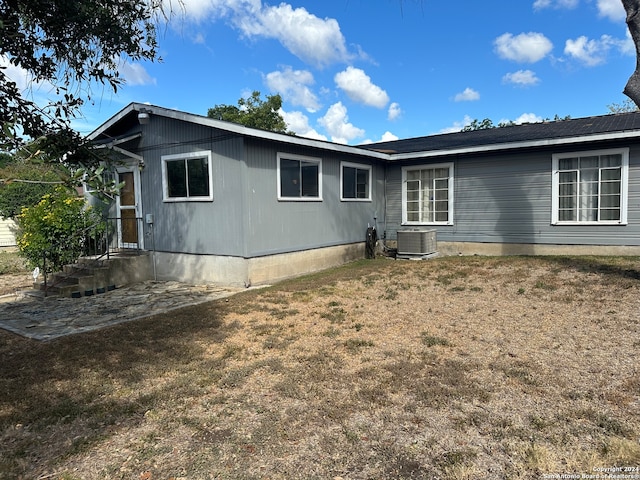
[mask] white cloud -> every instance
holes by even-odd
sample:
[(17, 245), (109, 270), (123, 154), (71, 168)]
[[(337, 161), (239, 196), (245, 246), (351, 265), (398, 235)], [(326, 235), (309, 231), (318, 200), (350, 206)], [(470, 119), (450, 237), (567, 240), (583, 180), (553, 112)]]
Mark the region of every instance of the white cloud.
[(339, 102), (329, 107), (329, 108), (324, 116), (318, 120), (318, 123), (326, 129), (330, 136), (333, 142), (345, 144), (354, 139), (363, 136), (365, 132), (361, 129), (348, 122), (347, 108), (340, 102)]
[(362, 145), (370, 144), (380, 142), (393, 141), (398, 140), (399, 137), (388, 131), (386, 131), (381, 137), (379, 140), (375, 140), (367, 139), (361, 142)]
[(321, 19), (310, 13), (304, 7), (293, 9), (290, 5), (282, 3), (277, 6), (266, 6), (254, 12), (254, 15), (238, 16), (233, 20), (235, 25), (248, 37), (260, 36), (277, 40), (294, 55), (306, 62), (321, 67), (337, 62), (346, 62), (353, 56), (347, 51), (345, 39), (336, 20), (329, 18)]
[(618, 45), (621, 53), (627, 55), (636, 56), (636, 51), (634, 42), (632, 38), (629, 30), (627, 28), (625, 40), (620, 40)]
[(0, 68), (3, 68), (2, 73), (8, 78), (14, 82), (20, 91), (30, 89), (38, 91), (39, 90), (51, 90), (55, 87), (48, 82), (37, 82), (33, 80), (33, 76), (26, 70), (21, 67), (12, 64), (7, 57), (0, 55)]
[(381, 140), (382, 141), (393, 141), (398, 140), (399, 137), (388, 131), (387, 131), (382, 135)]
[[(622, 2), (619, 0), (596, 0), (596, 6), (600, 17), (604, 17), (616, 22), (625, 21), (626, 15)], [(548, 8), (561, 9), (572, 9), (577, 7), (579, 3), (579, 0), (535, 0), (533, 4), (533, 10), (540, 10)]]
[(327, 137), (319, 133), (309, 125), (308, 117), (301, 112), (297, 111), (291, 112), (286, 112), (280, 108), (279, 112), (287, 125), (288, 130), (295, 132), (297, 135), (302, 137), (320, 140), (327, 140)]
[(515, 36), (510, 33), (506, 33), (496, 38), (494, 42), (495, 48), (497, 53), (501, 58), (514, 61), (521, 63), (534, 63), (541, 60), (550, 53), (553, 47), (552, 42), (540, 33), (530, 32), (520, 34)]
[(392, 102), (394, 103), (391, 103), (388, 109), (388, 113), (387, 117), (389, 121), (394, 121), (398, 119), (402, 114), (402, 111), (399, 104), (396, 102)]
[(567, 9), (571, 9), (575, 8), (578, 4), (580, 0), (535, 0), (533, 6), (534, 10), (539, 10), (547, 8), (552, 8), (559, 9), (563, 8)]
[(335, 75), (334, 79), (338, 87), (344, 91), (351, 99), (359, 103), (378, 108), (384, 108), (389, 101), (389, 96), (384, 90), (372, 83), (370, 78), (363, 70), (349, 66), (346, 70), (340, 72)]
[(140, 64), (127, 62), (128, 61), (121, 61), (118, 67), (119, 74), (125, 80), (127, 85), (131, 86), (156, 84), (156, 79), (150, 76), (144, 67)]
[(523, 114), (519, 116), (515, 121), (514, 119), (514, 123), (520, 125), (520, 124), (529, 123), (538, 123), (543, 121), (543, 118), (539, 116), (532, 113), (523, 113)]
[(518, 70), (518, 71), (505, 74), (502, 79), (504, 83), (513, 84), (519, 86), (532, 86), (538, 84), (540, 80), (533, 71), (529, 70)]
[(455, 102), (470, 101), (476, 101), (480, 99), (480, 93), (475, 90), (471, 88), (467, 87), (464, 91), (455, 95), (454, 100)]
[[(348, 50), (337, 20), (330, 18), (320, 18), (310, 13), (303, 7), (294, 9), (291, 5), (283, 2), (276, 6), (263, 4), (261, 0), (180, 0), (180, 8), (186, 20), (197, 23), (205, 21), (225, 20), (247, 38), (262, 37), (277, 40), (294, 55), (306, 62), (321, 67), (334, 63), (348, 62), (354, 56), (366, 57), (365, 52), (360, 52), (356, 46), (357, 54), (352, 54)], [(165, 5), (177, 2), (170, 0), (163, 0)]]
[(564, 52), (567, 55), (581, 62), (587, 66), (596, 66), (606, 62), (607, 56), (609, 52), (612, 48), (617, 48), (622, 54), (634, 54), (633, 44), (628, 37), (624, 40), (616, 39), (608, 35), (603, 35), (598, 39), (589, 39), (585, 36), (581, 36), (574, 40), (570, 39), (566, 41)]
[(309, 85), (314, 85), (314, 79), (311, 72), (304, 70), (294, 70), (288, 66), (282, 71), (276, 71), (268, 73), (265, 77), (265, 81), (270, 90), (277, 92), (282, 96), (284, 100), (295, 105), (301, 106), (311, 113), (316, 112), (321, 106), (316, 95), (310, 90)]
[(626, 20), (626, 13), (623, 6), (622, 2), (619, 0), (597, 0), (597, 6), (599, 14), (602, 17), (608, 18), (613, 21), (617, 22)]
[(463, 121), (455, 121), (452, 126), (442, 129), (437, 133), (443, 134), (459, 132), (465, 127), (471, 124), (473, 120), (469, 115), (465, 115)]
[(165, 12), (173, 12), (174, 15), (181, 15), (188, 20), (199, 22), (232, 16), (257, 10), (261, 7), (261, 1), (243, 0), (181, 0), (178, 2), (174, 0), (163, 0), (163, 5)]

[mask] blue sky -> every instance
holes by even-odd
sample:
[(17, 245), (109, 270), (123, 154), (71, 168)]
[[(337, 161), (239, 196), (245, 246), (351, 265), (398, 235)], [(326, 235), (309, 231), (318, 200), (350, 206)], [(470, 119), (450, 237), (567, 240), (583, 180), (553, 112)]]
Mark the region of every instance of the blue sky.
[(83, 108), (84, 118), (73, 123), (77, 129), (86, 134), (133, 100), (205, 115), (208, 108), (221, 104), (233, 104), (257, 89), (264, 95), (279, 93), (283, 99), (283, 117), (298, 135), (350, 144), (427, 135), (459, 130), (473, 119), (524, 122), (569, 115), (574, 118), (608, 113), (607, 105), (625, 101), (622, 90), (635, 65), (635, 51), (629, 37), (620, 0), (462, 0), (458, 2), (437, 0), (289, 0), (281, 3), (264, 0), (183, 0), (183, 9), (173, 0), (174, 16), (159, 32), (161, 63), (123, 64), (121, 72), (128, 84), (116, 93), (94, 91), (96, 102)]

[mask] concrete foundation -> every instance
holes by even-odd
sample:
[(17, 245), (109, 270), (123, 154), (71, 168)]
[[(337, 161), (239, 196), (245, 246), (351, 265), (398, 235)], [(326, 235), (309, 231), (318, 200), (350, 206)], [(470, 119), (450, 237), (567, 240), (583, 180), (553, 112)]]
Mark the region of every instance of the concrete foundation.
[(236, 257), (159, 252), (155, 252), (155, 270), (157, 279), (163, 281), (171, 280), (194, 284), (216, 283), (220, 284), (242, 286), (267, 284), (340, 265), (364, 257), (365, 243), (351, 244), (247, 259)]
[(108, 270), (105, 272), (99, 272), (100, 280), (100, 286), (105, 286), (106, 284), (119, 286), (138, 283), (153, 279), (152, 253), (148, 252), (142, 252), (138, 255), (123, 255), (115, 254), (106, 259), (100, 260), (97, 265), (95, 260), (88, 258), (82, 258), (78, 260), (78, 264), (83, 267), (83, 263), (95, 269), (95, 267), (101, 267)]
[(633, 256), (640, 255), (640, 246), (615, 246), (593, 245), (566, 245), (544, 244), (513, 244), (491, 243), (456, 242), (442, 242), (438, 241), (437, 247), (439, 254), (448, 256), (455, 255), (482, 255), (489, 256), (512, 255), (606, 255)]

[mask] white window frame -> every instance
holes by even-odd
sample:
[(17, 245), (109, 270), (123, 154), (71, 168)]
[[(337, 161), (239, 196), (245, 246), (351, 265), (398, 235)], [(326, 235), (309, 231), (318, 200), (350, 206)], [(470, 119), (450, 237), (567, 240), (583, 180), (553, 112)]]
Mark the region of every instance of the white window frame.
[[(194, 202), (213, 201), (213, 180), (212, 155), (211, 151), (198, 151), (188, 153), (165, 155), (161, 156), (163, 192), (163, 202)], [(209, 190), (209, 195), (203, 196), (170, 197), (169, 192), (167, 166), (167, 162), (172, 161), (193, 159), (194, 158), (207, 158)]]
[[(570, 152), (552, 155), (552, 206), (551, 225), (627, 225), (628, 196), (628, 180), (629, 158), (629, 148), (618, 148), (602, 150)], [(559, 221), (559, 163), (561, 159), (577, 157), (597, 156), (606, 155), (614, 155), (619, 153), (622, 157), (621, 165), (620, 190), (620, 220), (614, 220), (582, 221), (581, 220), (569, 221)], [(600, 179), (597, 184), (600, 185)]]
[[(312, 157), (281, 152), (277, 152), (277, 197), (279, 201), (291, 201), (312, 202), (323, 201), (322, 176), (322, 159), (317, 157)], [(311, 197), (299, 196), (291, 197), (282, 195), (281, 172), (281, 160), (285, 159), (317, 164), (318, 168), (318, 196)]]
[[(340, 166), (340, 197), (341, 201), (350, 202), (371, 202), (372, 190), (372, 166), (370, 165), (347, 162), (341, 161)], [(356, 197), (352, 198), (343, 196), (344, 190), (344, 167), (350, 168), (354, 168), (358, 170), (363, 170), (367, 171), (367, 182), (368, 180), (367, 190), (368, 196), (365, 198), (358, 198)]]
[[(454, 225), (454, 162), (447, 163), (415, 165), (402, 167), (402, 225)], [(409, 171), (422, 170), (432, 170), (446, 168), (449, 170), (447, 187), (448, 195), (448, 210), (447, 221), (422, 222), (408, 221), (407, 202), (407, 174)]]

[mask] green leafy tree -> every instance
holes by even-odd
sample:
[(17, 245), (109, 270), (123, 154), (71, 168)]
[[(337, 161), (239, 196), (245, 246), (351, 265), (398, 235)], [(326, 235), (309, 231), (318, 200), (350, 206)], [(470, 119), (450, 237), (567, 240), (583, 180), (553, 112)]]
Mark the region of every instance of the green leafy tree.
[(481, 120), (475, 119), (470, 122), (471, 123), (467, 125), (461, 130), (464, 132), (479, 130), (489, 129), (496, 128), (491, 119), (487, 118)]
[(92, 98), (91, 84), (106, 85), (115, 92), (123, 82), (117, 70), (122, 57), (133, 61), (157, 59), (156, 25), (159, 14), (163, 13), (163, 0), (0, 0), (0, 56), (27, 72), (32, 81), (51, 85), (56, 97), (46, 105), (38, 104), (22, 92), (15, 81), (6, 76), (4, 70), (0, 69), (0, 151), (15, 151), (21, 148), (28, 139), (39, 139), (41, 149), (47, 152), (50, 158), (64, 158), (68, 164), (95, 165), (99, 160), (78, 133), (71, 128), (70, 121), (76, 117), (82, 104)]
[(7, 218), (13, 218), (20, 214), (23, 207), (30, 207), (38, 203), (45, 194), (53, 192), (57, 184), (61, 183), (61, 173), (53, 166), (49, 164), (31, 164), (27, 162), (19, 161), (0, 168), (0, 217)]
[(211, 118), (241, 124), (248, 127), (271, 131), (278, 133), (288, 133), (285, 121), (279, 112), (282, 106), (282, 99), (279, 94), (266, 96), (266, 100), (261, 100), (259, 91), (254, 91), (250, 97), (246, 98), (240, 98), (237, 106), (221, 104), (209, 109), (207, 115)]
[[(518, 125), (517, 123), (511, 120), (499, 122), (497, 125), (493, 123), (491, 119), (487, 118), (481, 120), (475, 119), (472, 121), (461, 130), (463, 132), (468, 132), (478, 130), (482, 130), (489, 129), (506, 127)], [(553, 121), (558, 121), (567, 120), (571, 118), (569, 115), (562, 117), (556, 114), (554, 117)], [(542, 121), (551, 121), (547, 118)]]
[(48, 273), (61, 270), (64, 265), (74, 263), (83, 252), (84, 244), (88, 234), (100, 223), (100, 219), (90, 208), (86, 208), (84, 198), (78, 196), (74, 191), (59, 185), (52, 193), (46, 193), (36, 205), (24, 208), (17, 218), (19, 229), (16, 239), (20, 255), (24, 257), (31, 267), (40, 267), (43, 271)]

